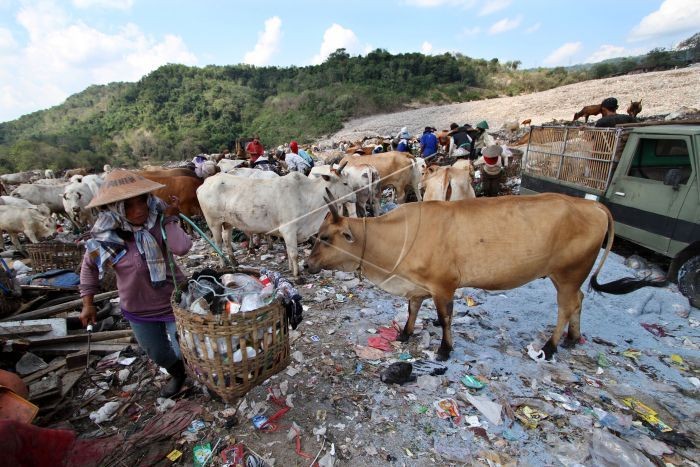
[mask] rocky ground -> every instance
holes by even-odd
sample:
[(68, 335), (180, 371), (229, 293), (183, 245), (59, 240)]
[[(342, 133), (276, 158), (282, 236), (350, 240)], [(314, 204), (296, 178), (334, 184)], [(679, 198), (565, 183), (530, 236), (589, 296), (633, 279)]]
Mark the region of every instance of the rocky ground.
[[(681, 69), (623, 76), (586, 81), (541, 92), (513, 97), (506, 97), (440, 106), (426, 107), (418, 109), (351, 120), (339, 131), (320, 142), (321, 144), (346, 140), (355, 141), (367, 136), (377, 136), (396, 135), (401, 127), (407, 126), (412, 135), (420, 135), (425, 126), (433, 126), (439, 129), (449, 128), (450, 123), (455, 122), (459, 124), (468, 123), (474, 125), (481, 120), (487, 120), (492, 131), (498, 130), (505, 122), (531, 120), (533, 125), (559, 120), (570, 121), (575, 113), (586, 105), (601, 103), (604, 98), (612, 96), (617, 98), (620, 104), (620, 113), (625, 111), (630, 101), (642, 99), (643, 111), (638, 117), (642, 118), (652, 115), (664, 115), (676, 111), (682, 107), (700, 109), (700, 66)], [(591, 122), (599, 117), (591, 117)]]
[[(433, 324), (435, 307), (426, 300), (420, 313), (415, 336), (408, 343), (384, 342), (387, 352), (368, 346), (368, 340), (405, 323), (406, 301), (383, 292), (353, 274), (324, 271), (299, 285), (306, 309), (303, 322), (291, 336), (292, 361), (285, 370), (250, 391), (238, 405), (231, 406), (193, 382), (178, 398), (196, 403), (203, 411), (194, 418), (200, 424), (162, 441), (160, 466), (172, 463), (161, 457), (174, 448), (184, 453), (176, 463), (191, 465), (195, 445), (217, 446), (212, 465), (222, 465), (219, 450), (239, 442), (265, 459), (268, 465), (310, 465), (317, 453), (322, 465), (696, 465), (699, 427), (700, 315), (673, 286), (641, 290), (625, 296), (608, 296), (587, 292), (583, 307), (583, 342), (573, 350), (560, 349), (555, 363), (536, 362), (528, 356), (527, 345), (542, 346), (556, 321), (554, 288), (548, 280), (538, 280), (512, 291), (458, 290), (455, 297), (455, 349), (440, 376), (420, 371), (416, 381), (401, 385), (384, 383), (380, 376), (392, 362), (434, 362), (442, 330)], [(173, 411), (168, 401), (157, 400), (157, 390), (166, 378), (136, 350), (134, 363), (102, 366), (92, 374), (97, 382), (112, 374), (109, 389), (94, 397), (94, 386), (83, 380), (67, 413), (57, 415), (86, 437), (118, 433), (138, 433), (157, 413), (157, 406)], [(273, 250), (237, 255), (243, 265), (284, 270), (287, 262), (281, 242)], [(269, 399), (272, 392), (292, 408), (275, 422), (275, 432), (257, 431), (250, 420), (257, 413), (270, 417), (281, 409)], [(200, 239), (182, 263), (190, 272), (219, 262)], [(601, 275), (602, 281), (650, 271), (627, 268), (622, 257), (612, 254)], [(124, 445), (111, 455), (109, 465), (139, 464), (149, 452)], [(117, 417), (97, 426), (87, 416), (110, 400), (120, 403)], [(446, 398), (455, 405), (458, 415), (439, 418), (437, 402)], [(469, 374), (485, 384), (483, 389), (468, 389), (461, 380)], [(657, 412), (657, 421), (639, 413), (638, 401)], [(289, 430), (293, 423), (300, 429), (298, 450), (295, 433)], [(122, 381), (115, 377), (124, 368), (132, 369)], [(85, 404), (85, 390), (93, 399)]]

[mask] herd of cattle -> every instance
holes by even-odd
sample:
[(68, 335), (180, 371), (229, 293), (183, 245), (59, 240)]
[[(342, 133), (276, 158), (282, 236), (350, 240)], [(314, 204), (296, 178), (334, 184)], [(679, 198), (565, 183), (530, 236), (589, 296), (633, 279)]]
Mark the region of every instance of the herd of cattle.
[[(203, 215), (219, 247), (225, 242), (228, 255), (234, 261), (231, 239), (234, 227), (248, 234), (279, 235), (285, 240), (290, 271), (299, 277), (298, 244), (317, 235), (307, 266), (312, 273), (322, 269), (358, 270), (379, 288), (408, 299), (409, 318), (399, 339), (406, 340), (411, 335), (419, 308), (425, 299), (432, 296), (443, 332), (437, 359), (447, 359), (452, 349), (451, 321), (454, 291), (460, 287), (476, 287), (489, 290), (514, 288), (540, 277), (550, 277), (557, 291), (558, 317), (556, 328), (542, 350), (542, 357), (550, 360), (567, 326), (569, 344), (575, 344), (581, 336), (580, 320), (583, 295), (580, 288), (593, 266), (606, 236), (606, 252), (591, 279), (593, 289), (610, 293), (625, 293), (652, 282), (623, 280), (598, 285), (596, 278), (612, 245), (614, 230), (611, 213), (598, 202), (554, 194), (475, 199), (472, 185), (473, 167), (469, 161), (460, 161), (452, 166), (426, 166), (424, 159), (400, 152), (387, 152), (368, 156), (346, 155), (334, 164), (315, 166), (308, 177), (296, 171), (283, 176), (274, 172), (242, 167), (244, 160), (210, 160), (196, 172), (187, 168), (147, 167), (138, 172), (143, 176), (166, 186), (154, 193), (164, 200), (176, 195), (185, 216)], [(19, 173), (0, 177), (4, 185), (19, 184), (9, 195), (1, 197), (0, 229), (5, 230), (19, 249), (18, 233), (23, 233), (32, 243), (49, 236), (56, 230), (51, 215), (65, 215), (75, 224), (87, 230), (96, 215), (85, 207), (101, 187), (104, 174), (68, 173), (58, 180), (47, 171), (42, 179), (29, 181), (38, 174), (32, 172), (25, 181)], [(397, 202), (404, 203), (410, 190), (419, 202), (406, 204), (380, 216), (379, 199), (384, 188), (393, 187)], [(528, 237), (527, 248), (516, 240)], [(340, 216), (341, 209), (347, 209), (348, 217)]]
[[(467, 160), (461, 167), (426, 167), (425, 160), (400, 152), (388, 152), (370, 156), (346, 155), (339, 163), (315, 166), (307, 177), (297, 172), (282, 176), (274, 172), (243, 167), (244, 160), (225, 159), (208, 161), (196, 172), (188, 168), (169, 168), (148, 166), (139, 171), (140, 175), (166, 186), (154, 194), (166, 200), (173, 196), (178, 197), (181, 211), (189, 217), (203, 215), (217, 244), (226, 243), (227, 251), (232, 259), (231, 232), (233, 227), (249, 234), (280, 235), (286, 243), (290, 269), (296, 277), (299, 273), (297, 263), (297, 245), (316, 233), (326, 213), (324, 198), (328, 189), (342, 203), (349, 214), (364, 217), (371, 213), (379, 215), (381, 191), (391, 186), (395, 192), (395, 201), (404, 203), (410, 190), (420, 202), (423, 191), (426, 200), (453, 200), (475, 196), (471, 185), (473, 170)], [(57, 179), (51, 170), (0, 175), (0, 180), (9, 193), (0, 197), (0, 228), (8, 233), (15, 247), (20, 248), (18, 234), (23, 233), (29, 241), (36, 242), (53, 234), (56, 226), (55, 216), (63, 216), (82, 231), (93, 225), (97, 211), (86, 207), (101, 187), (105, 173), (112, 169), (105, 165), (103, 174), (89, 174), (83, 169), (70, 170)]]

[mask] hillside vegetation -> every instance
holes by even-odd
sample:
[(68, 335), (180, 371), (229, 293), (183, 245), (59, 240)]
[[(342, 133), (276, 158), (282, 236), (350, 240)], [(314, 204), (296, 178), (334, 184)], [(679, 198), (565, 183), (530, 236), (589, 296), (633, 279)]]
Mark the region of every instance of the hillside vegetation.
[(597, 65), (566, 68), (519, 70), (520, 62), (474, 59), (458, 54), (427, 56), (417, 53), (392, 55), (381, 48), (361, 57), (351, 57), (341, 48), (320, 65), (304, 67), (209, 66), (200, 68), (166, 64), (135, 83), (116, 83), (91, 87), (70, 97), (61, 105), (0, 124), (0, 172), (9, 172), (38, 168), (62, 169), (79, 166), (99, 168), (106, 163), (131, 167), (145, 160), (158, 161), (190, 158), (198, 152), (216, 152), (232, 147), (236, 138), (259, 134), (267, 147), (294, 139), (306, 143), (337, 131), (348, 119), (413, 108), (536, 92), (597, 77), (615, 75), (635, 69), (659, 69), (688, 64), (700, 59), (697, 33), (682, 50), (670, 51), (656, 50), (645, 56), (606, 62)]

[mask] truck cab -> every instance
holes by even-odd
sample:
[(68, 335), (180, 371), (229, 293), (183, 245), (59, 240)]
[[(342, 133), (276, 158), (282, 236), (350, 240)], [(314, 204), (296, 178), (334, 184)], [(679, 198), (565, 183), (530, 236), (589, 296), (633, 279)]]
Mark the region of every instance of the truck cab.
[(613, 215), (616, 235), (670, 258), (672, 262), (666, 277), (675, 282), (695, 307), (700, 305), (700, 275), (697, 270), (700, 265), (700, 124), (645, 125), (611, 128), (533, 127), (523, 163), (523, 169), (520, 193), (524, 195), (545, 192), (558, 192), (598, 200), (607, 206)]

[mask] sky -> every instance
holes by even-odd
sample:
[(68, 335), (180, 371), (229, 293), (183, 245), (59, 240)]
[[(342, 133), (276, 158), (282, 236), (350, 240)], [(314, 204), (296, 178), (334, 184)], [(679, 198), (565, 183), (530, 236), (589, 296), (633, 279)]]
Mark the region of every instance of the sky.
[(136, 81), (165, 63), (179, 63), (192, 66), (247, 64), (259, 66), (304, 66), (323, 62), (328, 55), (342, 46), (352, 55), (364, 55), (378, 47), (395, 53), (421, 52), (426, 54), (459, 53), (479, 59), (520, 60), (524, 68), (578, 64), (621, 56), (642, 54), (656, 47), (670, 48), (700, 30), (700, 0), (596, 0), (572, 1), (525, 0), (203, 0), (0, 0), (0, 123), (62, 103), (67, 97), (92, 85), (120, 81)]

